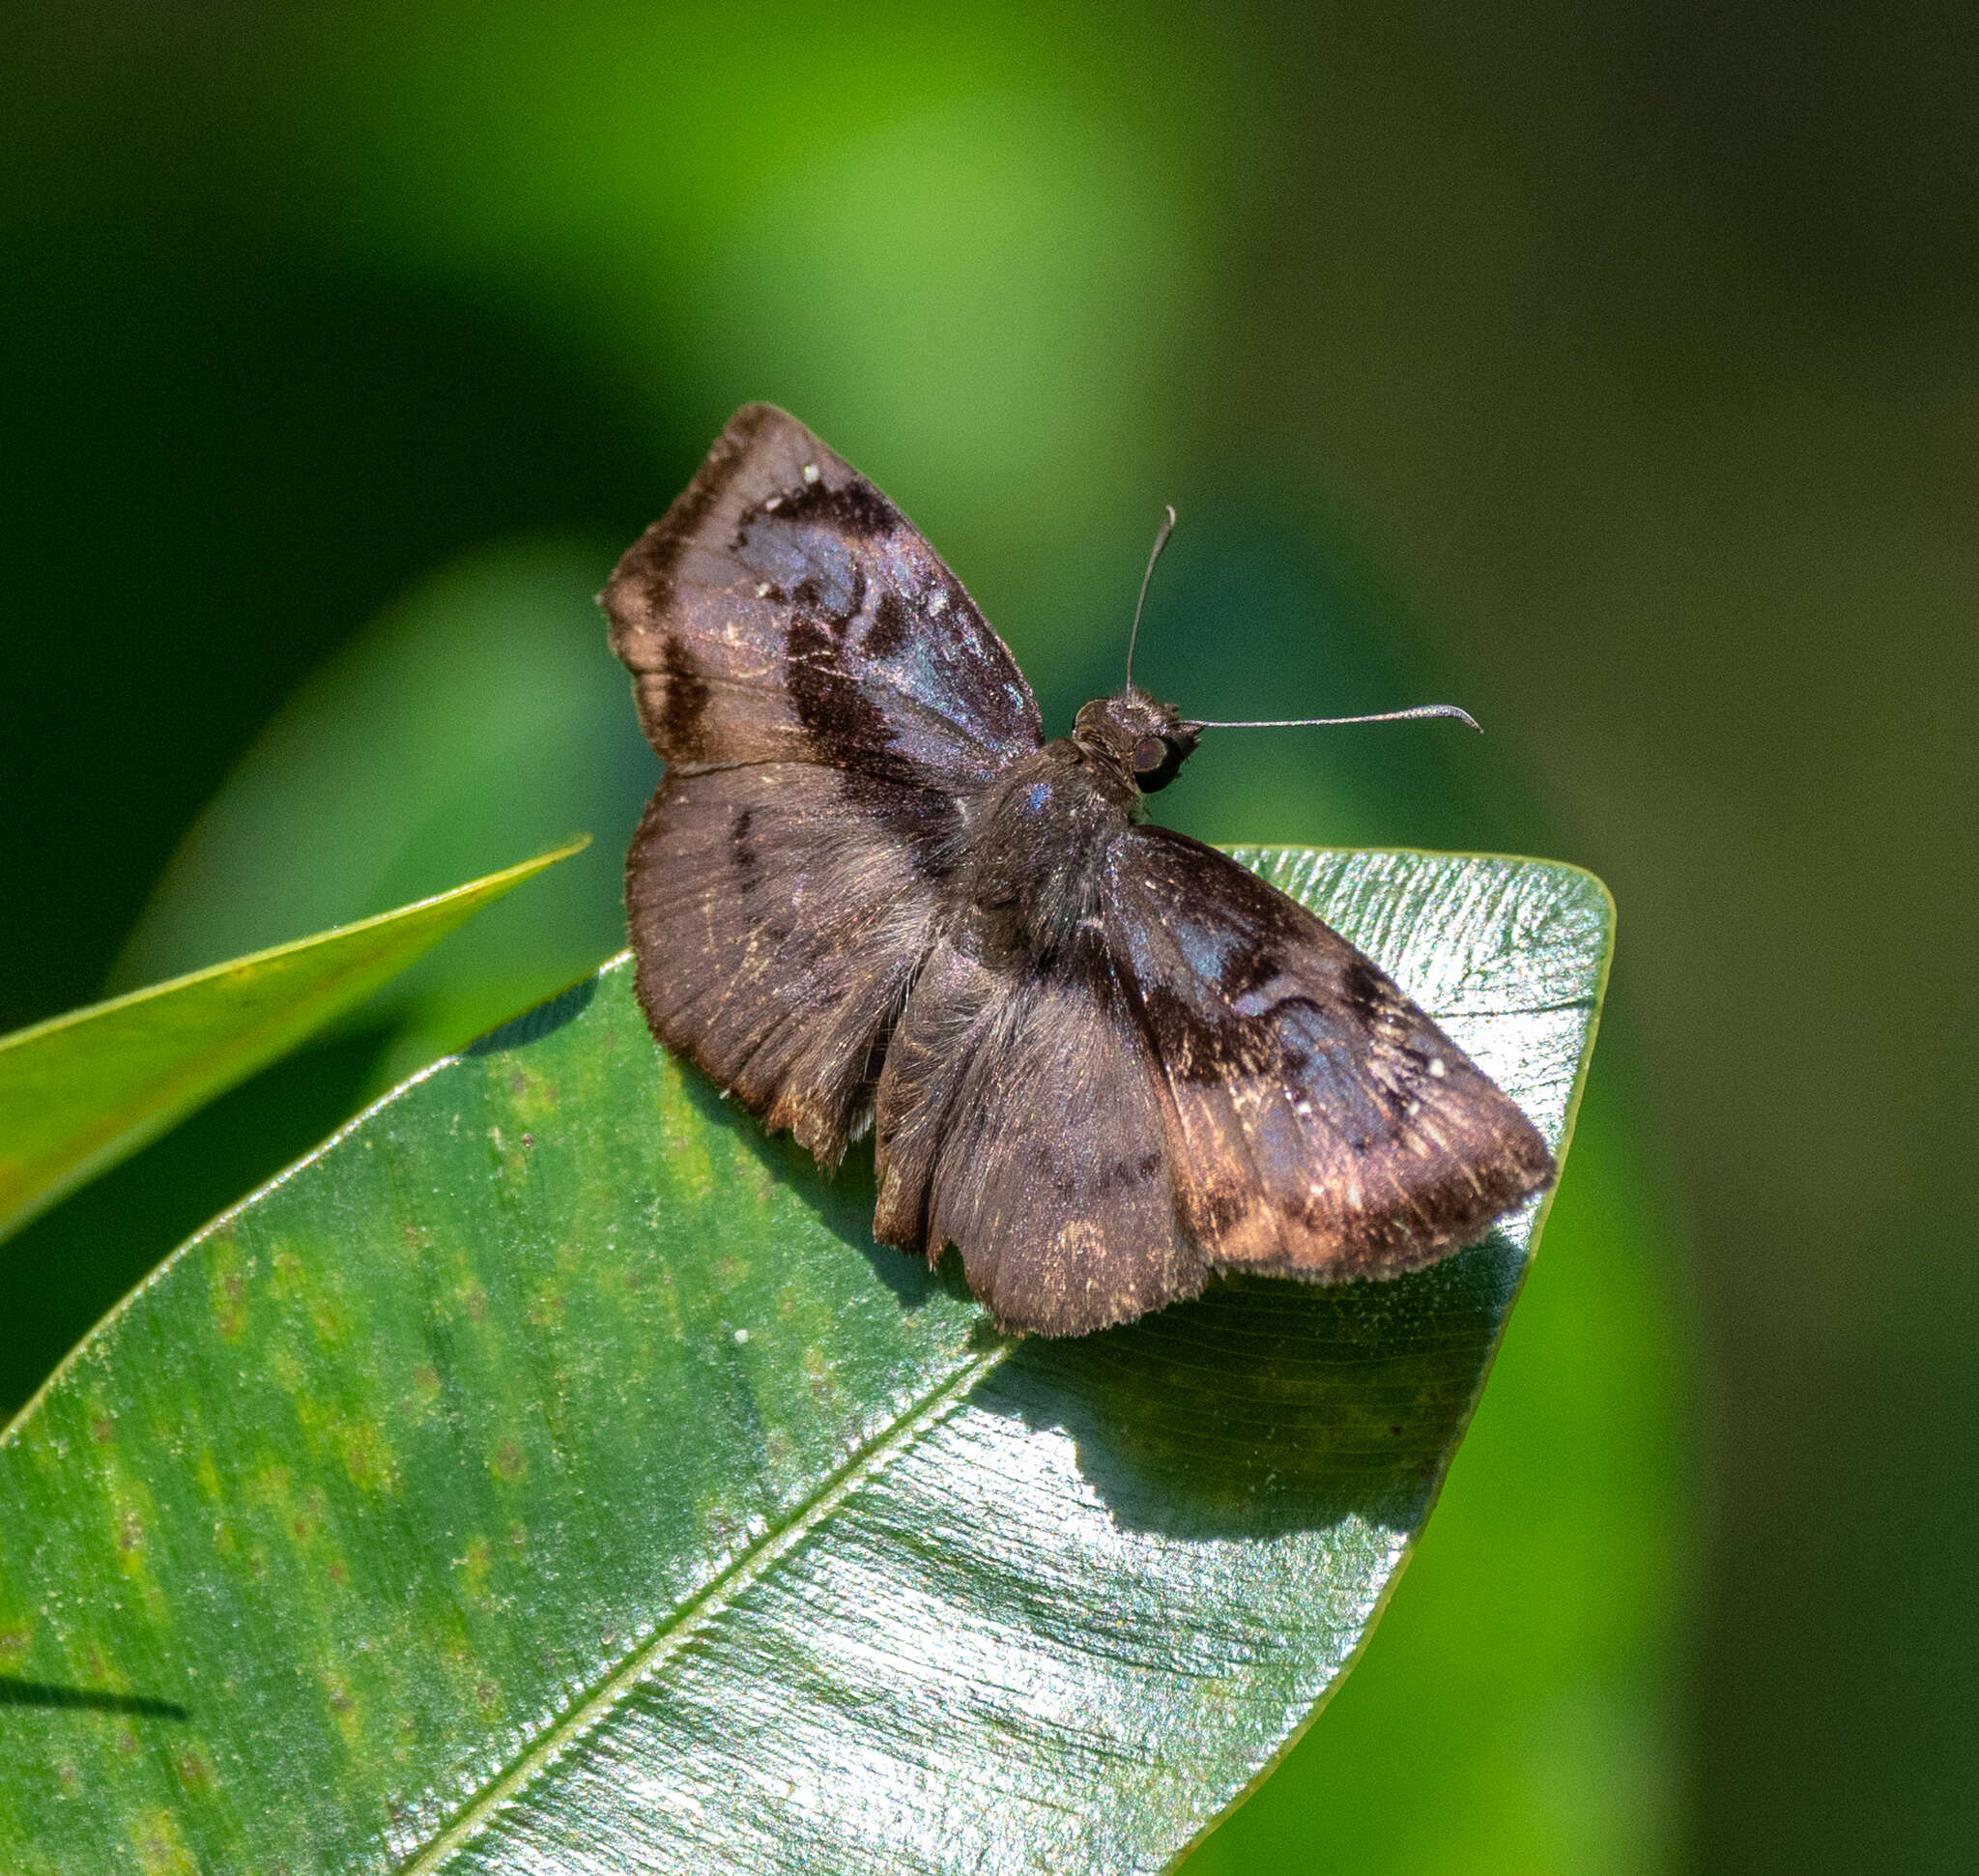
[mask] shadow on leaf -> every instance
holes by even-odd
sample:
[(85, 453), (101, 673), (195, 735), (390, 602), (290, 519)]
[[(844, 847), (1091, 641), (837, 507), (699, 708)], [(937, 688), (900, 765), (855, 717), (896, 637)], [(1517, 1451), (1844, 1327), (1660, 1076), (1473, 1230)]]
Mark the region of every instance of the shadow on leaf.
[(470, 1043), (461, 1053), (469, 1058), (510, 1052), (543, 1040), (578, 1019), (590, 1006), (597, 993), (601, 973), (593, 973)]
[(188, 1709), (176, 1703), (147, 1696), (122, 1694), (0, 1676), (0, 1707), (32, 1707), (53, 1710), (90, 1711), (138, 1717), (185, 1720), (191, 1717)]
[[(1238, 1275), (1215, 1280), (1204, 1295), (1116, 1329), (1077, 1340), (1022, 1339), (971, 1394), (971, 1405), (1071, 1436), (1079, 1472), (1123, 1529), (1188, 1539), (1256, 1539), (1332, 1528), (1350, 1516), (1397, 1530), (1419, 1526), (1472, 1407), (1522, 1266), (1523, 1252), (1498, 1232), (1425, 1271), (1389, 1282), (1321, 1285)], [(855, 1143), (833, 1178), (786, 1134), (772, 1135), (703, 1074), (682, 1061), (682, 1088), (699, 1118), (800, 1201), (847, 1251), (862, 1257), (903, 1313), (914, 1313), (939, 1296), (970, 1301), (959, 1255), (946, 1255), (935, 1268), (872, 1239), (875, 1177), (871, 1137)], [(553, 1033), (585, 1008), (587, 983), (487, 1039), (512, 1049)], [(978, 1346), (998, 1340), (985, 1315)]]
[(946, 1257), (932, 1271), (924, 1258), (876, 1242), (871, 1233), (877, 1190), (871, 1135), (852, 1143), (835, 1176), (824, 1175), (811, 1154), (787, 1134), (768, 1135), (761, 1123), (684, 1058), (678, 1058), (686, 1092), (699, 1116), (753, 1155), (772, 1176), (815, 1213), (822, 1227), (866, 1260), (904, 1312), (915, 1313), (939, 1293), (966, 1303), (971, 1298), (957, 1257)]
[(1123, 1528), (1184, 1538), (1256, 1539), (1334, 1526), (1350, 1515), (1392, 1528), (1413, 1528), (1427, 1511), (1447, 1457), (1472, 1409), (1498, 1326), (1517, 1280), (1522, 1254), (1498, 1234), (1430, 1269), (1391, 1282), (1321, 1286), (1276, 1279), (1228, 1276), (1196, 1300), (1076, 1342), (1028, 1339), (975, 1390), (973, 1404), (1071, 1435), (1080, 1473)]

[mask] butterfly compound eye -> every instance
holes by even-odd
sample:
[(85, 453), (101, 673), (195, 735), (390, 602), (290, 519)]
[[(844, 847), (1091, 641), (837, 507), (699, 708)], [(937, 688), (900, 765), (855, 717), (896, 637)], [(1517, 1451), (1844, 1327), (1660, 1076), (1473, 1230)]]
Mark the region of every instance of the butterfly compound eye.
[(1160, 770), (1168, 760), (1171, 752), (1165, 738), (1150, 736), (1139, 739), (1133, 749), (1132, 759), (1133, 768), (1137, 776), (1149, 776)]

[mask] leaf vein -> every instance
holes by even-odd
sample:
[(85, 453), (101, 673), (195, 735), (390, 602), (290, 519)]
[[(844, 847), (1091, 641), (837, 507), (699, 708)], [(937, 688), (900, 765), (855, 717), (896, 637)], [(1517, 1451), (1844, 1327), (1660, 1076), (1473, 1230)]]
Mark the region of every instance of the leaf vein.
[(799, 1505), (788, 1522), (744, 1553), (677, 1609), (671, 1620), (629, 1653), (593, 1691), (545, 1729), (514, 1761), (463, 1807), (431, 1841), (391, 1864), (397, 1876), (425, 1876), (492, 1823), (498, 1811), (574, 1745), (610, 1721), (632, 1691), (685, 1647), (832, 1515), (843, 1501), (942, 1421), (1008, 1351), (1001, 1344), (975, 1358), (871, 1441)]

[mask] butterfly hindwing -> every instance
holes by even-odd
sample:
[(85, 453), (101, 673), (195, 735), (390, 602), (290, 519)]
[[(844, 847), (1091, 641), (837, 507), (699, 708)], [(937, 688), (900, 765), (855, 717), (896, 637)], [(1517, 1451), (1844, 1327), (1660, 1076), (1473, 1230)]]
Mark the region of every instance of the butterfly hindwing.
[(887, 498), (787, 414), (760, 403), (737, 411), (684, 493), (622, 558), (604, 593), (615, 649), (633, 672), (643, 726), (659, 754), (674, 769), (783, 760), (847, 767), (917, 787), (955, 788), (987, 781), (1005, 762), (1038, 748), (1042, 724), (1020, 669), (942, 561)]
[(1106, 941), (1162, 1078), (1169, 1176), (1180, 1224), (1209, 1263), (1323, 1281), (1390, 1276), (1422, 1266), (1480, 1235), (1493, 1221), (1550, 1183), (1555, 1169), (1548, 1148), (1525, 1115), (1374, 964), (1316, 917), (1223, 855), (1171, 830), (1144, 825), (1118, 837), (1108, 856), (1104, 901)]
[(835, 1164), (866, 1113), (879, 1048), (930, 942), (940, 901), (933, 877), (955, 810), (946, 797), (812, 765), (770, 764), (663, 778), (627, 855), (627, 897), (639, 996), (655, 1035), (703, 1069), (774, 1128), (789, 1128), (824, 1164)]
[(893, 1034), (876, 1096), (881, 1188), (875, 1234), (913, 1250), (960, 1245), (968, 1281), (1005, 1327), (1064, 1336), (1104, 1327), (1198, 1292), (1212, 1268), (1237, 1268), (1321, 1281), (1398, 1275), (1471, 1240), (1552, 1177), (1552, 1157), (1525, 1116), (1378, 967), (1324, 923), (1217, 851), (1163, 828), (1137, 826), (1117, 835), (1106, 854), (1097, 926), (1041, 957), (938, 943)]
[(1163, 1121), (1156, 1078), (1113, 968), (1095, 937), (1059, 952), (1044, 969), (991, 967), (944, 939), (929, 960), (890, 1043), (878, 1091), (876, 1120), (881, 1186), (875, 1235), (914, 1252), (960, 1245), (967, 1281), (1003, 1328), (1071, 1336), (1123, 1321), (1202, 1289), (1204, 1261), (1179, 1229), (1164, 1161)]

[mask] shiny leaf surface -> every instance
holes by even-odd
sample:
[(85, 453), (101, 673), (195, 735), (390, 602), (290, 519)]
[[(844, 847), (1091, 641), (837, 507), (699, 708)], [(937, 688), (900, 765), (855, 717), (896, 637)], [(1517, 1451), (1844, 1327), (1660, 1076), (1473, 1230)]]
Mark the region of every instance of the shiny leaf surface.
[[(1141, 1323), (1072, 1343), (998, 1340), (959, 1284), (870, 1242), (871, 1154), (830, 1184), (649, 1044), (622, 963), (398, 1091), (187, 1246), (93, 1335), (0, 1444), (0, 1862), (31, 1872), (123, 1866), (310, 1870), (1130, 1870), (1161, 1867), (1249, 1787), (1323, 1700), (1364, 1639), (1433, 1501), (1531, 1255), (1531, 1217), (1412, 1280), (1331, 1290), (1234, 1281)], [(1242, 855), (1370, 948), (1563, 1147), (1606, 969), (1612, 910), (1599, 883), (1568, 867), (1490, 858), (1281, 851)]]
[(0, 1040), (0, 1236), (5, 1236), (91, 1176), (127, 1157), (197, 1106), (243, 1081), (409, 967), (440, 940), (516, 885), (589, 844), (582, 836), (537, 857), (391, 911), (212, 967), (49, 1020)]

